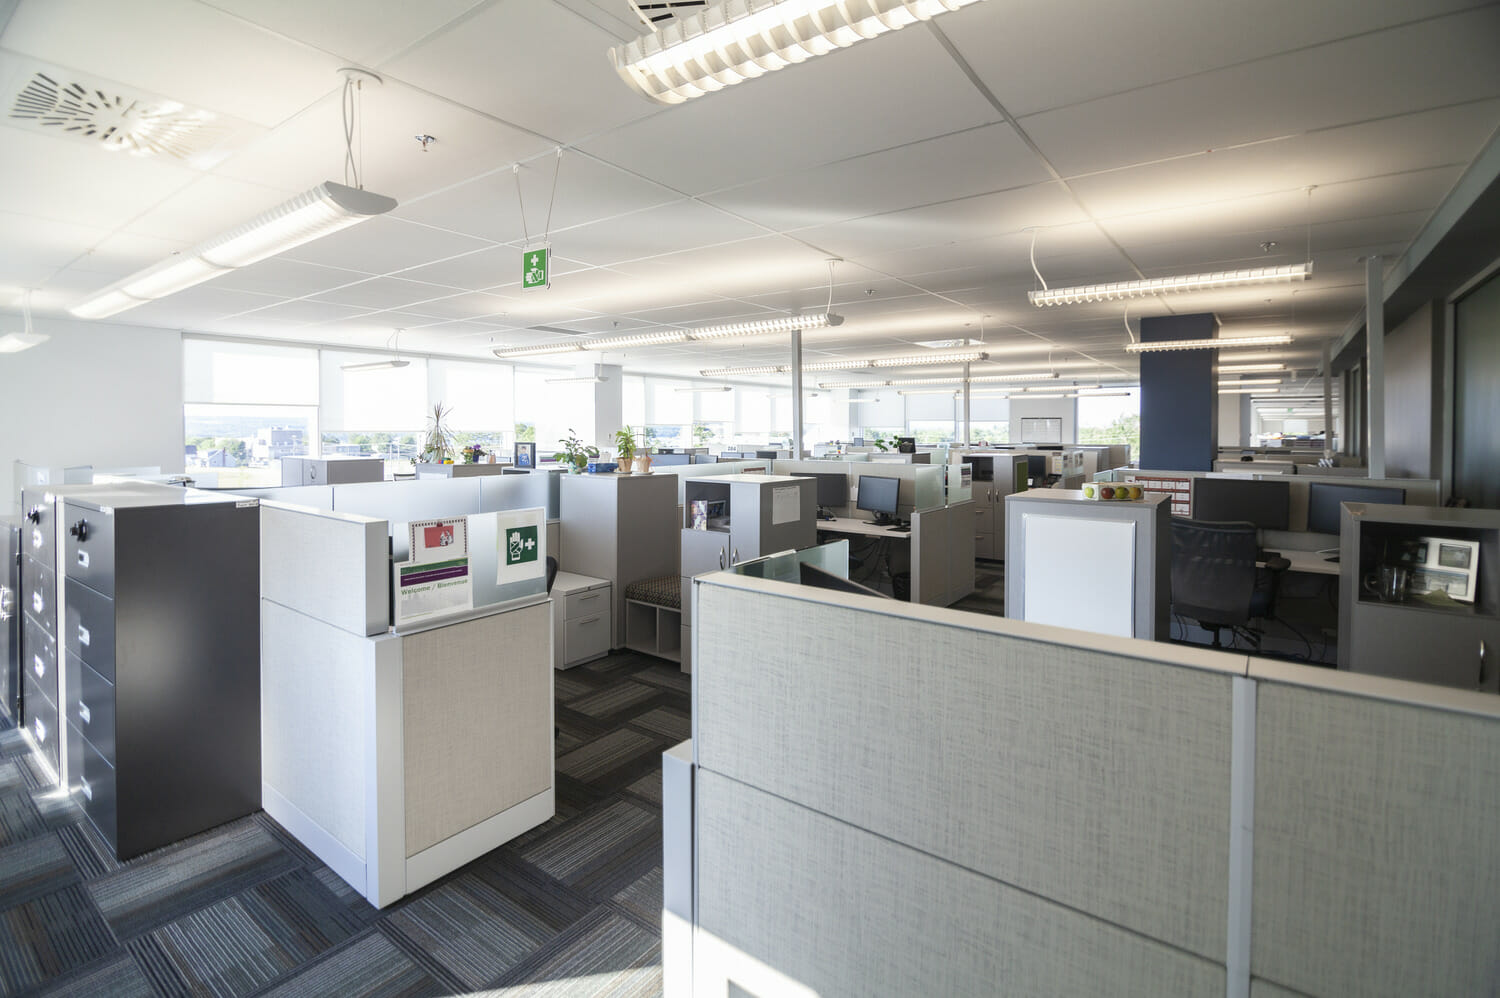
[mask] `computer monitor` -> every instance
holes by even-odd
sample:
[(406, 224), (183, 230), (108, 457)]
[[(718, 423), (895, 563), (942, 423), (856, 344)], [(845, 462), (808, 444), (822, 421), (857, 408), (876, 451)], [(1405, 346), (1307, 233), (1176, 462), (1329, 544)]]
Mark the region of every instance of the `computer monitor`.
[(1251, 522), (1261, 529), (1286, 530), (1289, 525), (1290, 488), (1289, 482), (1245, 479), (1200, 477), (1193, 479), (1190, 492), (1192, 516), (1196, 520), (1214, 522)]
[(1027, 474), (1030, 481), (1038, 487), (1044, 485), (1047, 475), (1047, 456), (1039, 454), (1028, 454), (1027, 459)]
[(881, 522), (897, 513), (900, 479), (880, 476), (860, 475), (857, 484), (857, 509), (868, 511), (876, 514), (876, 522)]
[(686, 465), (691, 463), (691, 456), (685, 453), (670, 452), (656, 453), (652, 457), (653, 464), (664, 466)]
[(754, 457), (758, 459), (776, 459), (778, 456), (778, 451), (773, 449), (757, 449), (754, 453)]
[(909, 437), (901, 436), (896, 438), (897, 444), (897, 453), (912, 454), (916, 453), (916, 441), (915, 437)]
[(873, 596), (888, 599), (893, 598), (885, 594), (802, 561), (799, 565), (799, 582), (803, 585), (843, 592)]
[(847, 474), (839, 473), (802, 473), (794, 477), (813, 478), (816, 482), (816, 506), (822, 509), (829, 509), (845, 506), (849, 498)]
[(1308, 517), (1307, 528), (1308, 532), (1338, 535), (1340, 531), (1340, 505), (1345, 502), (1405, 505), (1405, 490), (1401, 488), (1347, 485), (1318, 482), (1308, 484)]

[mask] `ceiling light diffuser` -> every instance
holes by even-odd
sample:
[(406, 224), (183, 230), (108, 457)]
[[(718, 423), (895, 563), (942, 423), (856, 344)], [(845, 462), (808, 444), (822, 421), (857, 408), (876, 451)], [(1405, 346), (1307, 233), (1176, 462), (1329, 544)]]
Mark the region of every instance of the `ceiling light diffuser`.
[(1028, 298), (1032, 304), (1041, 307), (1147, 297), (1160, 294), (1195, 291), (1229, 287), (1304, 280), (1311, 276), (1313, 264), (1309, 262), (1273, 267), (1184, 275), (1162, 278), (1041, 290), (1028, 292)]
[(603, 383), (609, 380), (607, 376), (597, 375), (590, 375), (586, 376), (580, 376), (553, 378), (544, 379), (544, 383), (549, 384), (570, 384), (593, 383)]
[(870, 361), (870, 365), (877, 368), (958, 363), (968, 363), (986, 360), (989, 354), (977, 351), (965, 351), (956, 353), (916, 355), (876, 358)]
[(397, 369), (409, 366), (410, 361), (397, 358), (376, 361), (351, 363), (341, 365), (341, 370), (348, 372), (356, 372), (386, 369)]
[(1239, 387), (1244, 386), (1277, 385), (1284, 383), (1282, 378), (1244, 378), (1231, 380), (1222, 380), (1218, 381), (1218, 387), (1223, 388)]
[(759, 335), (800, 330), (804, 331), (839, 325), (843, 323), (843, 317), (833, 313), (825, 312), (802, 315), (795, 315), (717, 325), (688, 330), (688, 337), (694, 340), (704, 340), (746, 335)]
[(1220, 374), (1265, 372), (1274, 371), (1285, 371), (1286, 364), (1278, 362), (1274, 363), (1256, 363), (1221, 365), (1217, 368)]
[(117, 281), (69, 310), (75, 316), (91, 319), (103, 318), (217, 277), (225, 272), (254, 263), (394, 209), (398, 203), (389, 197), (327, 181), (231, 230), (195, 246), (159, 264)]
[(1289, 333), (1250, 336), (1198, 339), (1169, 340), (1131, 343), (1125, 346), (1125, 350), (1130, 353), (1154, 352), (1193, 349), (1225, 349), (1247, 347), (1281, 346), (1292, 343), (1292, 338)]
[(676, 104), (852, 44), (970, 5), (978, 0), (722, 0), (700, 12), (681, 18), (653, 33), (609, 50), (610, 61), (624, 82), (649, 99), (664, 104)]
[(841, 316), (828, 312), (812, 314), (788, 316), (707, 327), (691, 330), (674, 330), (603, 339), (567, 341), (525, 347), (497, 348), (492, 351), (499, 358), (509, 358), (584, 351), (603, 351), (635, 347), (739, 336), (761, 335), (836, 326), (844, 322)]
[(1254, 388), (1221, 388), (1219, 390), (1219, 394), (1272, 394), (1280, 392), (1278, 387)]
[(36, 332), (33, 327), (30, 306), (31, 292), (27, 291), (23, 298), (23, 330), (0, 335), (0, 353), (17, 353), (41, 344), (50, 339), (50, 334)]

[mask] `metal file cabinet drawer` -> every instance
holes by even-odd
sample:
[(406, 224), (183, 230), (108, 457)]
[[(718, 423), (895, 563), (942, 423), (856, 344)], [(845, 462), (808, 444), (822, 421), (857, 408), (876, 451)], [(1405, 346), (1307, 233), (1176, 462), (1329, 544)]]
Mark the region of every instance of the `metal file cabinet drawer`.
[[(59, 730), (57, 710), (42, 684), (35, 679), (31, 669), (26, 669), (23, 680), (26, 727), (34, 740), (54, 769), (58, 768), (59, 756), (58, 746)], [(55, 695), (55, 683), (53, 689)]]
[(76, 772), (71, 773), (71, 779), (86, 814), (110, 843), (117, 841), (117, 783), (115, 770), (92, 745), (70, 726), (68, 734), (70, 755), (76, 762)]
[(78, 730), (111, 765), (115, 765), (115, 694), (113, 684), (98, 674), (74, 654), (66, 655), (67, 675), (66, 687), (68, 704), (65, 713), (68, 724)]
[(43, 631), (34, 620), (27, 618), (24, 622), (24, 631), (22, 669), (32, 678), (33, 682), (41, 686), (55, 703), (57, 684), (57, 652), (55, 640)]
[(22, 549), (24, 554), (45, 565), (55, 565), (55, 503), (46, 501), (44, 491), (23, 490), (23, 506)]
[(95, 510), (68, 502), (65, 506), (64, 524), (66, 532), (64, 557), (61, 569), (69, 579), (76, 579), (104, 596), (113, 597), (115, 592), (114, 517)]
[(566, 662), (575, 662), (600, 656), (608, 651), (610, 640), (610, 615), (601, 608), (601, 612), (575, 620), (569, 620), (565, 623), (564, 632)]
[(564, 619), (570, 621), (604, 612), (609, 609), (611, 592), (608, 586), (585, 591), (569, 593), (566, 597), (564, 612)]
[(22, 559), (22, 608), (26, 615), (37, 622), (48, 635), (55, 635), (56, 621), (56, 585), (54, 572), (34, 559), (27, 557)]
[(66, 580), (66, 597), (64, 639), (66, 651), (79, 657), (106, 679), (114, 682), (116, 667), (116, 636), (115, 605), (113, 600), (98, 593), (74, 579), (70, 578)]

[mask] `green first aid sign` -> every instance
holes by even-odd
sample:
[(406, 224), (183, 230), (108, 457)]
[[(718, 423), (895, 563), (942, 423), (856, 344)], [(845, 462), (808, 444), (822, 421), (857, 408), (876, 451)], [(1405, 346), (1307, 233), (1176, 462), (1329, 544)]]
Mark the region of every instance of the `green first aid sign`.
[(549, 266), (549, 248), (537, 248), (523, 251), (523, 289), (545, 288), (549, 286), (548, 270)]
[(506, 532), (505, 565), (509, 566), (538, 561), (537, 529), (534, 525), (515, 528), (508, 528)]

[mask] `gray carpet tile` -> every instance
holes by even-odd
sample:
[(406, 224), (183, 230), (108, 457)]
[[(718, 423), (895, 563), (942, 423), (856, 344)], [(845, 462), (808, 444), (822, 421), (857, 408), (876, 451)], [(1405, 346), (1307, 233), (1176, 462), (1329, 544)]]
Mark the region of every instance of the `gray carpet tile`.
[[(258, 813), (121, 864), (72, 799), (51, 789), (16, 729), (0, 727), (0, 995), (22, 992), (67, 995), (458, 995), (504, 984), (502, 992), (528, 995), (659, 994), (660, 834), (660, 756), (688, 718), (690, 681), (671, 667), (648, 657), (626, 652), (570, 671), (558, 687), (556, 816), (540, 826), (384, 910), (377, 910), (265, 814)], [(583, 711), (566, 706), (563, 699), (586, 700)]]
[(624, 800), (616, 800), (561, 828), (551, 835), (533, 844), (520, 855), (522, 859), (565, 883), (604, 857), (613, 857), (645, 836), (659, 834), (660, 817), (640, 805)]
[(594, 692), (599, 688), (597, 682), (591, 682), (567, 672), (557, 671), (554, 674), (554, 694), (557, 702), (566, 704), (580, 697), (586, 696)]
[(664, 737), (674, 744), (691, 737), (691, 719), (687, 712), (664, 707), (658, 707), (640, 715), (630, 722), (632, 727), (639, 728)]
[(129, 952), (120, 952), (104, 960), (91, 965), (68, 977), (51, 982), (38, 993), (46, 998), (98, 998), (103, 995), (112, 998), (154, 998), (158, 993), (133, 957)]
[(295, 859), (252, 818), (242, 819), (216, 830), (153, 853), (89, 884), (89, 891), (117, 934), (124, 939), (172, 920), (204, 904), (284, 873), (294, 865)]
[(593, 780), (635, 760), (653, 747), (655, 741), (650, 737), (631, 730), (616, 730), (558, 758), (556, 765), (557, 772), (581, 781)]
[(70, 972), (105, 956), (117, 948), (117, 942), (82, 886), (76, 884), (56, 892), (23, 902), (0, 913), (0, 992), (15, 994)]
[(660, 933), (663, 898), (663, 873), (661, 865), (656, 865), (648, 872), (614, 895), (612, 900), (655, 930)]
[(0, 848), (0, 909), (6, 909), (56, 891), (80, 881), (79, 876), (60, 840), (53, 834), (46, 834)]
[(533, 958), (500, 979), (484, 995), (490, 998), (643, 998), (661, 994), (660, 937), (610, 908), (599, 908)]
[(659, 695), (660, 690), (655, 687), (626, 680), (568, 703), (570, 709), (581, 712), (597, 719), (604, 718), (619, 714), (623, 710)]
[(335, 995), (357, 995), (366, 998), (420, 998), (445, 994), (446, 990), (388, 939), (375, 930), (363, 937), (299, 971), (262, 993), (270, 998), (324, 998)]

